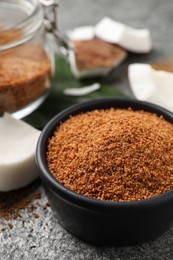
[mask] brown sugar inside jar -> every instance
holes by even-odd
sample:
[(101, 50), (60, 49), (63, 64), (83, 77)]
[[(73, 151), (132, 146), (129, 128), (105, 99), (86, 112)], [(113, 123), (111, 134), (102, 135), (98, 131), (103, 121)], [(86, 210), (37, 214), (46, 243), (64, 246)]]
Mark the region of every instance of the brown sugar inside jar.
[(1, 19), (0, 24), (0, 116), (5, 112), (13, 113), (16, 118), (21, 118), (32, 112), (34, 110), (42, 103), (48, 94), (50, 89), (52, 73), (53, 71), (54, 58), (46, 39), (45, 31), (43, 25), (43, 17), (44, 19), (43, 9), (39, 1), (33, 0), (13, 1), (13, 3), (8, 0), (4, 0), (0, 2), (0, 15)]

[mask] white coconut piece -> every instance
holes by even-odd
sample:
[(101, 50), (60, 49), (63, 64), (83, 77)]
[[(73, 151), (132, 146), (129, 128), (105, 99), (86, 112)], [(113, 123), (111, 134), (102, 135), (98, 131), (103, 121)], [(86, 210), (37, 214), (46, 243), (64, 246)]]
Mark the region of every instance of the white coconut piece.
[(135, 29), (131, 27), (124, 25), (123, 23), (117, 22), (108, 17), (104, 17), (95, 27), (95, 35), (99, 38), (105, 41), (112, 43), (117, 44), (129, 51), (137, 53), (147, 53), (151, 51), (152, 47), (150, 32), (148, 29)]
[(83, 96), (91, 93), (98, 90), (101, 87), (99, 83), (95, 83), (91, 85), (78, 88), (68, 88), (64, 89), (63, 93), (66, 95), (75, 96)]
[(72, 44), (74, 48), (74, 51), (73, 49), (69, 51), (69, 61), (71, 69), (72, 72), (75, 77), (79, 79), (83, 78), (96, 77), (103, 77), (109, 74), (113, 68), (115, 68), (121, 64), (127, 56), (127, 52), (119, 46), (103, 41), (99, 39), (92, 39), (94, 40), (80, 41), (73, 41)]
[(150, 102), (161, 106), (173, 112), (173, 73), (164, 71), (158, 70), (153, 69), (151, 65), (147, 64), (130, 64), (128, 70), (128, 76), (131, 88), (134, 95), (137, 99)]
[[(100, 76), (104, 77), (105, 76), (109, 74), (109, 73), (112, 69), (112, 67), (106, 67), (108, 68), (103, 67), (100, 67), (88, 69), (79, 70), (77, 67), (75, 53), (73, 50), (70, 50), (69, 53), (69, 60), (71, 68), (71, 70), (74, 76), (78, 79), (86, 78), (90, 78)], [(117, 65), (118, 67), (118, 64)]]
[(37, 178), (38, 178), (39, 174), (36, 164), (35, 159), (35, 153), (36, 145), (40, 132), (26, 123), (20, 120), (15, 119), (10, 115), (6, 113), (0, 120), (0, 181), (0, 191), (4, 192), (17, 189), (23, 187), (27, 185)]
[(75, 28), (72, 30), (67, 32), (67, 35), (70, 40), (89, 40), (93, 39), (95, 35), (94, 34), (94, 27), (92, 26), (83, 26)]

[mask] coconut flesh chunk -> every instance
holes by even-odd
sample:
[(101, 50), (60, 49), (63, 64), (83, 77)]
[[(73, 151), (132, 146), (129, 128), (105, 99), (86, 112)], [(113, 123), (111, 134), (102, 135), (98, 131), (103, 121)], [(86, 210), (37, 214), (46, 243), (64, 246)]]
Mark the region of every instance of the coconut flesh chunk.
[(37, 178), (38, 178), (39, 174), (36, 164), (35, 159), (35, 153), (36, 145), (40, 132), (26, 123), (20, 120), (15, 119), (9, 114), (5, 113), (5, 114), (0, 120), (0, 181), (0, 191), (4, 192), (17, 189), (23, 187), (27, 185)]
[(95, 27), (95, 36), (105, 41), (117, 44), (127, 50), (132, 52), (139, 53), (147, 53), (151, 51), (152, 47), (150, 32), (148, 29), (135, 29), (131, 27), (124, 25), (123, 23), (117, 22), (108, 17), (104, 17)]
[(89, 40), (93, 39), (95, 35), (94, 34), (94, 27), (92, 26), (82, 26), (80, 27), (74, 28), (74, 29), (68, 32), (67, 33), (68, 38), (71, 40)]
[(156, 104), (165, 108), (173, 112), (173, 73), (160, 70), (157, 70), (153, 69), (151, 65), (147, 64), (131, 64), (128, 68), (128, 75), (129, 81), (132, 91), (134, 95), (137, 99), (150, 102)]
[(78, 88), (68, 88), (64, 89), (63, 93), (66, 95), (73, 96), (82, 96), (87, 95), (93, 92), (98, 90), (99, 88), (100, 90), (101, 85), (99, 83), (96, 83), (86, 86)]
[(92, 39), (94, 40), (89, 40), (73, 41), (72, 44), (74, 47), (75, 51), (71, 50), (69, 54), (69, 59), (72, 73), (78, 79), (90, 77), (103, 76), (107, 75), (112, 69), (120, 65), (127, 56), (127, 52), (120, 47), (119, 46), (108, 43), (99, 39)]

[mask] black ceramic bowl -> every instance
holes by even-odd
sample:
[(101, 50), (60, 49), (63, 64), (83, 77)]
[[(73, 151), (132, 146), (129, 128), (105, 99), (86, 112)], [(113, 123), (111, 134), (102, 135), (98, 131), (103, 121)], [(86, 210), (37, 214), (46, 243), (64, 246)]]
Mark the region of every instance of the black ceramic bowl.
[(67, 119), (70, 115), (74, 115), (79, 113), (96, 109), (104, 109), (113, 107), (118, 108), (126, 108), (130, 107), (135, 110), (144, 109), (142, 110), (153, 112), (159, 115), (163, 115), (165, 119), (173, 124), (173, 114), (158, 106), (146, 102), (142, 102), (135, 100), (109, 98), (111, 99), (97, 99), (75, 105), (63, 111), (53, 118), (44, 128), (39, 139), (36, 153), (37, 163), (40, 170), (40, 176), (44, 185), (52, 210), (56, 215), (60, 223), (69, 231), (75, 235), (87, 241), (102, 245), (129, 245), (136, 244), (157, 238), (169, 228), (173, 222), (173, 189), (161, 195), (148, 199), (130, 202), (112, 202), (102, 201), (86, 197), (76, 193), (68, 189), (59, 183), (50, 173), (48, 169), (45, 157), (48, 138), (52, 136), (54, 130), (59, 123)]

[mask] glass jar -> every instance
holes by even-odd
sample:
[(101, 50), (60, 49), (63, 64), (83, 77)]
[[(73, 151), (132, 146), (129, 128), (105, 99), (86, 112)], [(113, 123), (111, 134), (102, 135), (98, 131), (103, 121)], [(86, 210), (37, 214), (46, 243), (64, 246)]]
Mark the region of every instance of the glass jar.
[(44, 19), (44, 10), (42, 4), (37, 0), (1, 0), (0, 3), (0, 115), (2, 115), (5, 111), (13, 114), (17, 118), (21, 118), (27, 115), (36, 109), (45, 99), (50, 91), (51, 81), (54, 70), (54, 55), (46, 39)]

